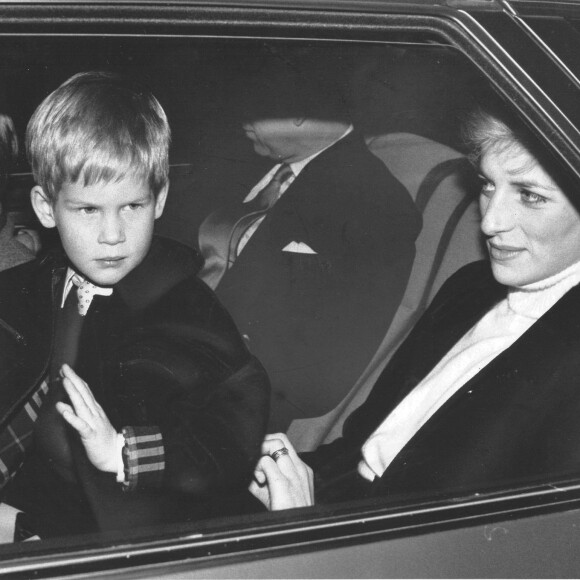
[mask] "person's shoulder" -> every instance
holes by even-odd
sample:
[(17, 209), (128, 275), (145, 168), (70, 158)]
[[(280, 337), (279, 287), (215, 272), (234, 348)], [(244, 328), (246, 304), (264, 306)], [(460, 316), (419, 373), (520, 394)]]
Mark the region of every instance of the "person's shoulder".
[(366, 200), (385, 204), (400, 200), (406, 208), (410, 208), (413, 204), (411, 197), (405, 188), (388, 170), (384, 163), (369, 150), (361, 134), (354, 130), (321, 153), (308, 164), (307, 169), (308, 180), (324, 186), (322, 192), (326, 190), (329, 195), (343, 195), (347, 199), (356, 199), (357, 203), (362, 203)]
[(319, 176), (333, 183), (338, 192), (343, 192), (347, 197), (351, 195), (356, 196), (358, 203), (369, 202), (392, 206), (394, 204), (408, 211), (414, 211), (414, 205), (412, 199), (407, 190), (399, 180), (390, 172), (385, 163), (369, 150), (362, 134), (355, 129), (319, 156), (320, 160), (316, 167)]
[(153, 309), (152, 314), (156, 313), (162, 316), (173, 315), (180, 311), (189, 318), (201, 322), (209, 318), (218, 319), (225, 315), (225, 310), (214, 293), (198, 276), (203, 260), (196, 250), (172, 239), (155, 236), (148, 255), (138, 266), (116, 285), (115, 289), (132, 309)]
[(131, 308), (140, 310), (157, 302), (186, 279), (195, 278), (202, 264), (202, 258), (194, 249), (172, 239), (155, 236), (148, 252), (143, 261), (139, 264), (120, 281), (115, 286), (115, 290)]
[(488, 259), (483, 259), (469, 263), (461, 267), (447, 279), (444, 285), (451, 285), (449, 286), (461, 285), (478, 286), (482, 284), (494, 281), (490, 263)]
[(450, 278), (450, 280), (463, 280), (478, 283), (481, 281), (493, 280), (491, 265), (488, 259), (482, 259), (467, 264), (458, 269)]
[(149, 254), (149, 258), (153, 261), (154, 267), (158, 270), (176, 270), (189, 274), (198, 272), (202, 265), (203, 260), (198, 252), (191, 247), (172, 239), (156, 235), (154, 236)]
[(156, 238), (153, 250), (154, 257), (149, 256), (149, 262), (133, 276), (129, 277), (117, 285), (126, 303), (133, 311), (141, 310), (142, 321), (152, 334), (159, 337), (170, 337), (175, 344), (190, 345), (204, 344), (210, 352), (227, 366), (235, 367), (247, 362), (249, 355), (242, 339), (230, 315), (211, 289), (197, 276), (200, 262), (197, 252), (193, 249), (168, 239)]
[(25, 287), (34, 282), (39, 272), (49, 267), (48, 262), (52, 260), (48, 255), (42, 258), (38, 258), (24, 262), (10, 268), (0, 271), (0, 294), (9, 289), (17, 287)]
[(453, 296), (463, 292), (478, 291), (493, 291), (502, 287), (494, 279), (489, 260), (484, 259), (470, 263), (462, 267), (449, 277), (444, 283), (438, 293), (437, 298), (445, 297), (449, 295)]
[(154, 264), (154, 278), (158, 281), (167, 283), (167, 293), (173, 289), (177, 290), (181, 287), (186, 286), (189, 292), (192, 292), (200, 297), (210, 298), (214, 296), (213, 292), (199, 279), (198, 274), (203, 264), (203, 258), (196, 249), (171, 239), (162, 237), (156, 235), (152, 249), (155, 257)]
[(37, 306), (44, 304), (51, 294), (52, 290), (53, 277), (57, 272), (58, 264), (53, 260), (51, 255), (44, 256), (0, 272), (0, 318), (14, 326), (23, 323), (26, 319), (33, 324), (37, 322), (32, 313), (37, 311)]
[[(336, 170), (348, 172), (358, 168), (361, 165), (379, 168), (382, 166), (382, 162), (370, 152), (366, 144), (362, 135), (355, 129), (337, 141), (321, 153), (313, 161), (318, 161), (319, 165), (328, 164), (336, 164)], [(347, 163), (337, 163), (338, 160), (347, 160)]]

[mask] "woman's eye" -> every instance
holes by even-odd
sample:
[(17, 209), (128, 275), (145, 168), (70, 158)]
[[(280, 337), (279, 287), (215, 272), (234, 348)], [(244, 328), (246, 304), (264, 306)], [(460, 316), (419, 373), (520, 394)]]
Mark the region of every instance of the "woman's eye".
[(484, 195), (488, 195), (492, 193), (494, 190), (494, 185), (488, 180), (482, 177), (480, 177), (480, 193)]
[(520, 191), (521, 198), (524, 203), (528, 205), (537, 205), (545, 203), (547, 201), (545, 197), (536, 193), (525, 190)]

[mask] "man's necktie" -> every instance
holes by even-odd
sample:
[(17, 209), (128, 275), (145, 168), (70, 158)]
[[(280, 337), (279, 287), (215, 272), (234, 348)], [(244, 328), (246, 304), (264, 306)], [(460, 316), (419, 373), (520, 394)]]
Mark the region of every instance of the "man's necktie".
[(246, 205), (251, 206), (246, 208), (247, 213), (239, 219), (233, 227), (228, 249), (228, 269), (232, 265), (237, 257), (237, 249), (240, 241), (244, 234), (252, 224), (266, 214), (269, 209), (273, 206), (280, 196), (282, 184), (292, 175), (292, 171), (288, 164), (283, 164), (276, 172), (268, 184)]
[(113, 292), (113, 288), (105, 288), (99, 287), (86, 280), (77, 274), (75, 274), (72, 279), (73, 283), (77, 287), (78, 311), (81, 316), (85, 316), (86, 315), (94, 297), (96, 295), (110, 296)]
[(211, 214), (200, 226), (199, 235), (200, 250), (205, 260), (200, 276), (211, 288), (215, 289), (224, 274), (237, 258), (237, 249), (241, 239), (250, 226), (263, 217), (276, 202), (280, 196), (282, 186), (293, 173), (288, 164), (282, 164), (264, 188), (259, 191), (253, 199), (248, 202), (225, 207)]

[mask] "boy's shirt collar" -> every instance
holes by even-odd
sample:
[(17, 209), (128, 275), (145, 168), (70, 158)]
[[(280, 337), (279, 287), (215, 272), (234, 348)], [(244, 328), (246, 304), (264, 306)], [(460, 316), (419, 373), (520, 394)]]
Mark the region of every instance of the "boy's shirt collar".
[[(81, 283), (86, 281), (86, 279), (74, 271), (72, 268), (68, 267), (64, 285), (62, 298), (61, 303), (61, 308), (63, 308), (66, 300), (73, 286), (77, 286), (78, 287)], [(95, 286), (98, 290), (98, 294), (106, 296), (110, 296), (113, 292), (113, 288), (104, 288)]]
[[(144, 260), (115, 285), (111, 289), (126, 305), (133, 309), (143, 308), (154, 302), (170, 288), (187, 278), (195, 276), (201, 267), (202, 259), (198, 253), (190, 247), (170, 239), (154, 236), (150, 250)], [(55, 255), (53, 269), (63, 267), (62, 273), (59, 277), (59, 284), (63, 282), (64, 275), (64, 284), (61, 299), (62, 308), (74, 283), (72, 279), (76, 272), (65, 263), (66, 257), (60, 252)]]
[(72, 280), (73, 277), (76, 273), (72, 268), (68, 267), (65, 279), (62, 297), (61, 304), (61, 308), (63, 308), (67, 297), (71, 289), (74, 284)]

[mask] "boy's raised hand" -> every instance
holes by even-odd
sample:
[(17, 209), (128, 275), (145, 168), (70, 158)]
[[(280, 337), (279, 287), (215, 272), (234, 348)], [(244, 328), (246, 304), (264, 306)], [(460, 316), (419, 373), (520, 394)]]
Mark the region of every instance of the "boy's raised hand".
[(56, 403), (56, 408), (62, 416), (79, 434), (91, 463), (101, 471), (117, 472), (117, 433), (108, 419), (102, 408), (95, 399), (88, 385), (68, 365), (64, 364), (61, 369), (62, 383), (71, 401), (71, 405), (61, 402)]

